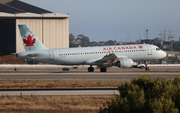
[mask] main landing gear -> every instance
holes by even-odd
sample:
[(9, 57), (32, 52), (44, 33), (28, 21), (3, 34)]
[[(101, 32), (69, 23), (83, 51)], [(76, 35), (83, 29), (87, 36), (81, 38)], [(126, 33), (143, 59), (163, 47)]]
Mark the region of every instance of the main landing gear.
[(88, 69), (88, 72), (94, 72), (94, 69), (91, 65)]
[[(106, 72), (107, 71), (106, 67), (101, 67), (100, 70), (100, 72)], [(94, 72), (94, 69), (91, 65), (88, 69), (88, 72)]]
[(106, 72), (108, 70), (104, 67), (101, 67), (100, 70), (102, 72)]

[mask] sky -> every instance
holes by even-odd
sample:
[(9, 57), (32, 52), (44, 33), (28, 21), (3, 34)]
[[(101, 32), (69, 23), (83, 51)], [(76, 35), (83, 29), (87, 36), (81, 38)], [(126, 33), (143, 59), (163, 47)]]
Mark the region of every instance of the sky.
[[(175, 40), (179, 40), (180, 34), (180, 0), (20, 0), (50, 11), (58, 13), (69, 14), (70, 29), (70, 33), (72, 33), (76, 36), (82, 34), (90, 38), (90, 41), (100, 41), (115, 40), (119, 42), (131, 41), (135, 41), (140, 39), (144, 39), (148, 36), (149, 40), (150, 39), (161, 36), (159, 35), (162, 31), (166, 31), (166, 37), (170, 34), (174, 36)], [(145, 33), (148, 28), (148, 35)]]

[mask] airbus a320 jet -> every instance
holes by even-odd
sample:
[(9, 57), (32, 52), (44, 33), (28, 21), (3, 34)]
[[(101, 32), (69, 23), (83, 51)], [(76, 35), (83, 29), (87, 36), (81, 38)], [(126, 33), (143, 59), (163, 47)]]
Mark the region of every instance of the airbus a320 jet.
[(165, 57), (166, 57), (166, 52), (162, 50), (158, 47), (154, 45), (148, 44), (144, 44), (124, 45), (102, 46), (92, 47), (87, 47), (67, 48), (63, 48), (49, 49), (43, 45), (39, 39), (34, 35), (26, 25), (18, 25), (22, 39), (24, 46), (25, 52), (21, 52), (16, 54), (17, 56), (22, 58), (31, 60), (36, 61), (44, 62), (52, 64), (63, 65), (89, 65), (88, 70), (88, 72), (92, 72), (94, 71), (94, 67), (92, 66), (99, 66), (100, 68), (100, 72), (105, 72), (107, 71), (107, 67), (117, 66), (119, 68), (129, 68), (133, 67), (133, 62), (142, 62), (142, 60), (145, 64), (145, 70), (149, 70), (149, 66), (148, 68), (147, 65), (146, 61), (149, 61), (161, 59)]

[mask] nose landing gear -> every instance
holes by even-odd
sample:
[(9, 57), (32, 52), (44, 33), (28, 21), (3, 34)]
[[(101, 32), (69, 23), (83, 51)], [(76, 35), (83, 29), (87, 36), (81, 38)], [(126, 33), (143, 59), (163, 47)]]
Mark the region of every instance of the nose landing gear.
[(145, 70), (148, 71), (149, 71), (149, 67), (147, 67), (147, 64), (145, 60), (144, 62), (145, 66)]

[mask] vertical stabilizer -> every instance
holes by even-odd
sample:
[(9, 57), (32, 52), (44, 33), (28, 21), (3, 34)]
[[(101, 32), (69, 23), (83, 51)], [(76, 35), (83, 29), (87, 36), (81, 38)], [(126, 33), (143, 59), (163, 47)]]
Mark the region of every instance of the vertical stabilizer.
[(23, 44), (25, 51), (34, 51), (47, 49), (42, 43), (30, 30), (26, 25), (18, 25), (20, 32), (22, 38)]

